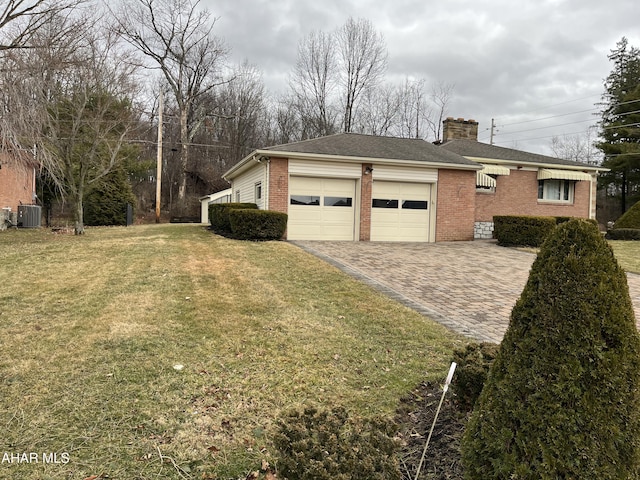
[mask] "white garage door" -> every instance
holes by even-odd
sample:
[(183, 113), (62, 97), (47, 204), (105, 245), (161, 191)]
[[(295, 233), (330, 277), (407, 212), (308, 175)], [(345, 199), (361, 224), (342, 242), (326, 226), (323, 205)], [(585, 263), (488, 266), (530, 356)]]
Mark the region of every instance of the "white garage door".
[(429, 240), (431, 184), (383, 181), (374, 181), (372, 189), (371, 236), (371, 241), (391, 241), (424, 242)]
[(354, 240), (355, 224), (355, 180), (349, 179), (338, 179), (303, 177), (297, 177), (291, 176), (289, 184), (289, 213), (287, 238), (291, 240)]

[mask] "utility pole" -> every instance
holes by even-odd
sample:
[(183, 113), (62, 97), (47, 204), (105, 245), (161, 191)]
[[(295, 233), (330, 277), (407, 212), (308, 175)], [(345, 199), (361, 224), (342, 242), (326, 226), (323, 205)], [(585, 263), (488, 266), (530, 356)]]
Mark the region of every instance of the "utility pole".
[(493, 145), (494, 143), (494, 137), (495, 121), (493, 117), (491, 120), (490, 140), (490, 145)]
[(160, 89), (159, 103), (158, 126), (157, 162), (156, 185), (156, 223), (160, 223), (161, 209), (161, 192), (162, 170), (162, 159), (163, 137), (162, 139), (163, 131), (163, 93)]

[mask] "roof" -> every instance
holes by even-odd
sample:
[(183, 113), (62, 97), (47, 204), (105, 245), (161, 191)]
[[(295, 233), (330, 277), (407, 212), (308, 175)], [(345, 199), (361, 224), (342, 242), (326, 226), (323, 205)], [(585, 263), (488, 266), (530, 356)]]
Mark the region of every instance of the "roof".
[(605, 170), (605, 169), (579, 162), (538, 154), (492, 145), (468, 139), (455, 139), (442, 144), (440, 148), (468, 158), (506, 161), (525, 164), (540, 165), (554, 165), (566, 167), (575, 167), (585, 170)]
[(352, 161), (388, 161), (413, 163), (418, 162), (431, 164), (435, 166), (477, 170), (479, 166), (476, 162), (469, 160), (460, 155), (437, 146), (421, 139), (378, 136), (350, 133), (342, 133), (333, 135), (286, 144), (269, 147), (255, 151), (233, 167), (222, 176), (226, 177), (237, 172), (253, 158), (259, 156), (273, 156), (277, 153), (290, 158), (334, 157), (335, 160)]

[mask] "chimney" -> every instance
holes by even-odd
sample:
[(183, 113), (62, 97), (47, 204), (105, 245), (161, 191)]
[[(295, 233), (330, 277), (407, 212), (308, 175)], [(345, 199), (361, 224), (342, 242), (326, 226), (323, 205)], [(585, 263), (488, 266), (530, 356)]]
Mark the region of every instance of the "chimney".
[(463, 139), (468, 139), (477, 141), (478, 133), (478, 122), (472, 119), (466, 120), (462, 118), (455, 119), (452, 117), (447, 117), (443, 122), (443, 143), (444, 143), (450, 140)]

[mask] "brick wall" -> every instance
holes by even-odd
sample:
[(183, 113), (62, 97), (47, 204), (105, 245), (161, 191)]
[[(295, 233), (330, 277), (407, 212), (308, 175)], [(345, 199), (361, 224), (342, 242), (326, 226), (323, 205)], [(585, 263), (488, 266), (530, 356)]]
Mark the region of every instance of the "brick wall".
[(372, 164), (362, 164), (361, 191), (360, 223), (360, 228), (359, 237), (360, 241), (370, 241), (371, 223), (372, 190), (372, 173), (365, 174), (366, 168), (372, 168)]
[(511, 170), (511, 175), (501, 175), (497, 177), (495, 193), (477, 192), (476, 197), (475, 218), (476, 222), (491, 222), (494, 215), (529, 215), (552, 216), (568, 216), (588, 218), (591, 206), (589, 192), (592, 182), (582, 181), (576, 182), (574, 193), (574, 202), (570, 204), (555, 204), (538, 200), (538, 188), (537, 171)]
[(437, 192), (436, 237), (436, 242), (445, 241), (473, 240), (474, 236), (475, 192), (475, 185), (476, 175), (475, 171), (451, 170), (440, 169), (438, 173)]
[(271, 158), (269, 162), (269, 188), (268, 192), (269, 196), (268, 202), (269, 210), (278, 211), (284, 213), (288, 213), (288, 196), (289, 198), (288, 181), (289, 177), (288, 172), (288, 159), (284, 158)]
[(34, 203), (33, 196), (35, 189), (35, 176), (33, 167), (23, 165), (13, 162), (7, 162), (4, 158), (0, 160), (0, 208), (9, 207), (16, 212), (20, 203), (30, 205)]

